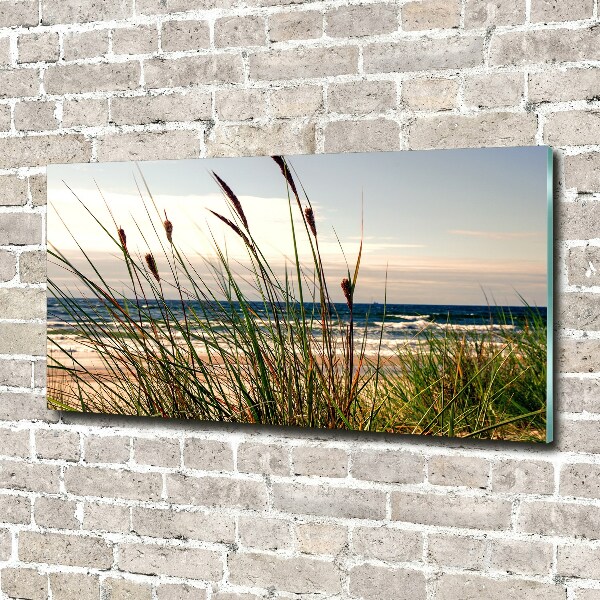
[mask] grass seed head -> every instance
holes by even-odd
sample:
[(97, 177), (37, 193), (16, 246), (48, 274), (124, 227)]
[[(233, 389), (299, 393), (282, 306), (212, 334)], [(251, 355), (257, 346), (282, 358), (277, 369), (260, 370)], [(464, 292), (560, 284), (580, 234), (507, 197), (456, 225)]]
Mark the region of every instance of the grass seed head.
[(297, 189), (294, 181), (290, 171), (288, 167), (287, 163), (283, 157), (279, 156), (272, 156), (272, 158), (279, 167), (282, 173), (286, 179), (291, 190), (299, 203), (299, 197)]
[(240, 201), (233, 191), (231, 189), (224, 180), (222, 180), (213, 170), (213, 175), (226, 196), (227, 196), (241, 220), (246, 230), (250, 229), (249, 228), (248, 223)]
[(118, 236), (122, 246), (126, 251), (127, 249), (126, 236), (125, 232), (123, 228), (119, 227), (118, 230)]
[(148, 268), (157, 281), (158, 282), (160, 282), (160, 279), (155, 259), (151, 253), (147, 253), (145, 256), (145, 260), (148, 267)]
[(169, 220), (165, 210), (165, 220), (163, 224), (166, 232), (167, 239), (172, 245), (172, 239), (173, 225), (171, 221)]
[(317, 237), (317, 232), (314, 214), (313, 208), (309, 207), (305, 207), (304, 211), (307, 223), (312, 233), (315, 238)]
[(341, 282), (341, 287), (345, 297), (348, 307), (352, 310), (352, 295), (351, 286), (350, 282), (348, 278), (344, 278)]

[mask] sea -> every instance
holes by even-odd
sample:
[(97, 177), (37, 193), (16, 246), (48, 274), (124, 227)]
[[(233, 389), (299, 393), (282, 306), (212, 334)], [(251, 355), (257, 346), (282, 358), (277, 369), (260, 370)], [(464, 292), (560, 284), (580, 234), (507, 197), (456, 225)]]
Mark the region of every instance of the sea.
[[(378, 350), (384, 355), (391, 356), (397, 351), (399, 345), (415, 342), (421, 332), (427, 331), (436, 335), (443, 335), (448, 327), (461, 331), (474, 333), (502, 329), (522, 329), (531, 317), (531, 308), (524, 306), (498, 306), (407, 304), (371, 304), (354, 304), (352, 313), (355, 329), (355, 339), (362, 343), (364, 337), (366, 355), (376, 354)], [(54, 298), (48, 298), (48, 334), (66, 347), (74, 347), (77, 337), (75, 323), (60, 301)], [(75, 303), (85, 307), (85, 311), (89, 316), (88, 325), (96, 321), (117, 331), (120, 327), (118, 322), (112, 322), (109, 314), (101, 301), (86, 299), (74, 299)], [(202, 307), (199, 302), (190, 301), (185, 303), (186, 311), (193, 312), (197, 315), (205, 314), (215, 328), (222, 327), (216, 303), (205, 303)], [(336, 303), (332, 307), (344, 324), (350, 324), (350, 310), (346, 303)], [(180, 300), (166, 300), (169, 310), (180, 322), (185, 318)], [(161, 319), (161, 308), (157, 302), (149, 301), (143, 305), (143, 311), (156, 319)], [(267, 312), (263, 305), (259, 302), (251, 304), (258, 321), (266, 318)], [(545, 307), (535, 307), (536, 312), (545, 322), (547, 315)], [(308, 303), (305, 307), (307, 313), (319, 314), (317, 307)], [(188, 319), (189, 327), (194, 328), (193, 319)], [(315, 335), (321, 326), (315, 322)], [(135, 301), (130, 301), (130, 308), (135, 309)], [(240, 307), (234, 304), (231, 309), (240, 311)]]

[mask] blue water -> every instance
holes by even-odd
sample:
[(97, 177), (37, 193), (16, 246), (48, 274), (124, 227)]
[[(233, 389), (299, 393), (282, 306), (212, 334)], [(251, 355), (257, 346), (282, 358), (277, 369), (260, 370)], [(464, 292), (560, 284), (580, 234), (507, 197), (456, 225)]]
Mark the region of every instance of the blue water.
[[(425, 329), (442, 332), (447, 325), (469, 332), (482, 331), (490, 326), (499, 327), (506, 324), (515, 329), (523, 327), (531, 310), (523, 306), (509, 307), (435, 305), (395, 304), (383, 305), (376, 304), (356, 304), (353, 308), (355, 327), (362, 337), (366, 327), (367, 346), (377, 346), (383, 324), (383, 345), (391, 351), (398, 343), (413, 338)], [(68, 337), (74, 333), (75, 326), (69, 315), (56, 299), (48, 298), (48, 315), (49, 331), (51, 335), (63, 335)], [(189, 315), (193, 312), (197, 315), (207, 315), (213, 326), (218, 328), (223, 315), (218, 312), (216, 303), (200, 303), (186, 301), (186, 311)], [(78, 298), (77, 302), (86, 304), (86, 312), (95, 314), (95, 320), (118, 330), (118, 323), (111, 321), (110, 315), (99, 301)], [(143, 306), (143, 311), (157, 319), (161, 319), (161, 310), (157, 302), (149, 302)], [(168, 308), (178, 320), (183, 321), (183, 312), (181, 304), (178, 300), (167, 301)], [(350, 319), (350, 310), (344, 302), (332, 306), (338, 315), (347, 324)], [(255, 303), (252, 307), (259, 317), (267, 317), (263, 304)], [(314, 311), (316, 320), (320, 317), (316, 305), (306, 304), (306, 313)], [(546, 308), (538, 308), (541, 318), (546, 319)], [(188, 318), (192, 329), (194, 329), (194, 318)], [(239, 310), (239, 306), (233, 305), (228, 310)], [(136, 307), (133, 301), (130, 305), (130, 310), (134, 311)]]

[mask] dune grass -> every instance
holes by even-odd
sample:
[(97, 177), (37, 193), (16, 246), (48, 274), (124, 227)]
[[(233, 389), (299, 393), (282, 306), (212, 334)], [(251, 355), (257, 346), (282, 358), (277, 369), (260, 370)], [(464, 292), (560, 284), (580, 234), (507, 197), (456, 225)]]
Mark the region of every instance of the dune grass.
[[(129, 276), (123, 290), (111, 286), (82, 245), (78, 247), (87, 264), (84, 272), (55, 247), (49, 249), (49, 259), (72, 275), (91, 302), (81, 302), (50, 279), (49, 289), (74, 325), (77, 342), (95, 354), (102, 366), (91, 368), (68, 351), (54, 335), (49, 334), (48, 405), (64, 410), (339, 429), (532, 440), (544, 440), (545, 430), (546, 326), (540, 314), (533, 308), (526, 327), (512, 327), (507, 314), (505, 326), (468, 334), (450, 326), (440, 332), (426, 327), (409, 346), (399, 348), (392, 360), (383, 358), (380, 347), (375, 356), (366, 356), (367, 327), (357, 328), (353, 318), (354, 295), (359, 279), (362, 243), (355, 264), (341, 281), (328, 282), (319, 247), (319, 234), (311, 202), (284, 157), (272, 157), (287, 191), (291, 229), (292, 264), (283, 277), (275, 273), (258, 245), (239, 198), (223, 179), (213, 174), (228, 210), (211, 214), (245, 245), (245, 263), (235, 262), (213, 237), (215, 258), (189, 257), (177, 242), (177, 226), (161, 210), (141, 176), (140, 194), (150, 227), (127, 233), (115, 222), (108, 225), (89, 213), (110, 239)], [(330, 296), (330, 285), (340, 286), (348, 307), (350, 320), (341, 319)], [(149, 250), (141, 256), (130, 252), (127, 236), (143, 241)], [(300, 262), (299, 241), (309, 246), (312, 263)], [(176, 292), (178, 311), (166, 298)]]

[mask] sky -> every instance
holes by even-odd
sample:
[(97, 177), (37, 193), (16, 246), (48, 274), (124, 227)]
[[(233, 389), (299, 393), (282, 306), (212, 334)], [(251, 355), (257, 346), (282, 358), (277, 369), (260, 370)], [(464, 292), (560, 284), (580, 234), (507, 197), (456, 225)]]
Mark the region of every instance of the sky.
[[(547, 306), (547, 147), (510, 148), (292, 156), (288, 159), (314, 207), (323, 262), (334, 301), (343, 301), (338, 283), (347, 272), (346, 259), (353, 273), (362, 234), (363, 252), (355, 297), (355, 302), (382, 302), (408, 304), (518, 305), (521, 297), (538, 306)], [(160, 214), (165, 210), (174, 227), (173, 238), (201, 273), (205, 273), (205, 260), (213, 260), (215, 241), (239, 262), (239, 273), (248, 259), (242, 242), (207, 209), (230, 216), (223, 196), (210, 172), (215, 171), (239, 196), (254, 236), (273, 269), (282, 274), (294, 259), (286, 184), (276, 164), (268, 156), (131, 163), (53, 165), (48, 167), (48, 242), (80, 266), (84, 265), (78, 242), (110, 283), (128, 295), (123, 283), (126, 273), (114, 246), (96, 220), (114, 232), (114, 222), (125, 230), (131, 253), (153, 251), (166, 278), (166, 259), (161, 260), (162, 219), (149, 201), (139, 172), (144, 176)], [(80, 295), (76, 282), (68, 273), (49, 262), (49, 278), (75, 295)], [(310, 265), (309, 245), (302, 238), (299, 247), (301, 262)], [(294, 221), (300, 225), (299, 209), (294, 205)]]

